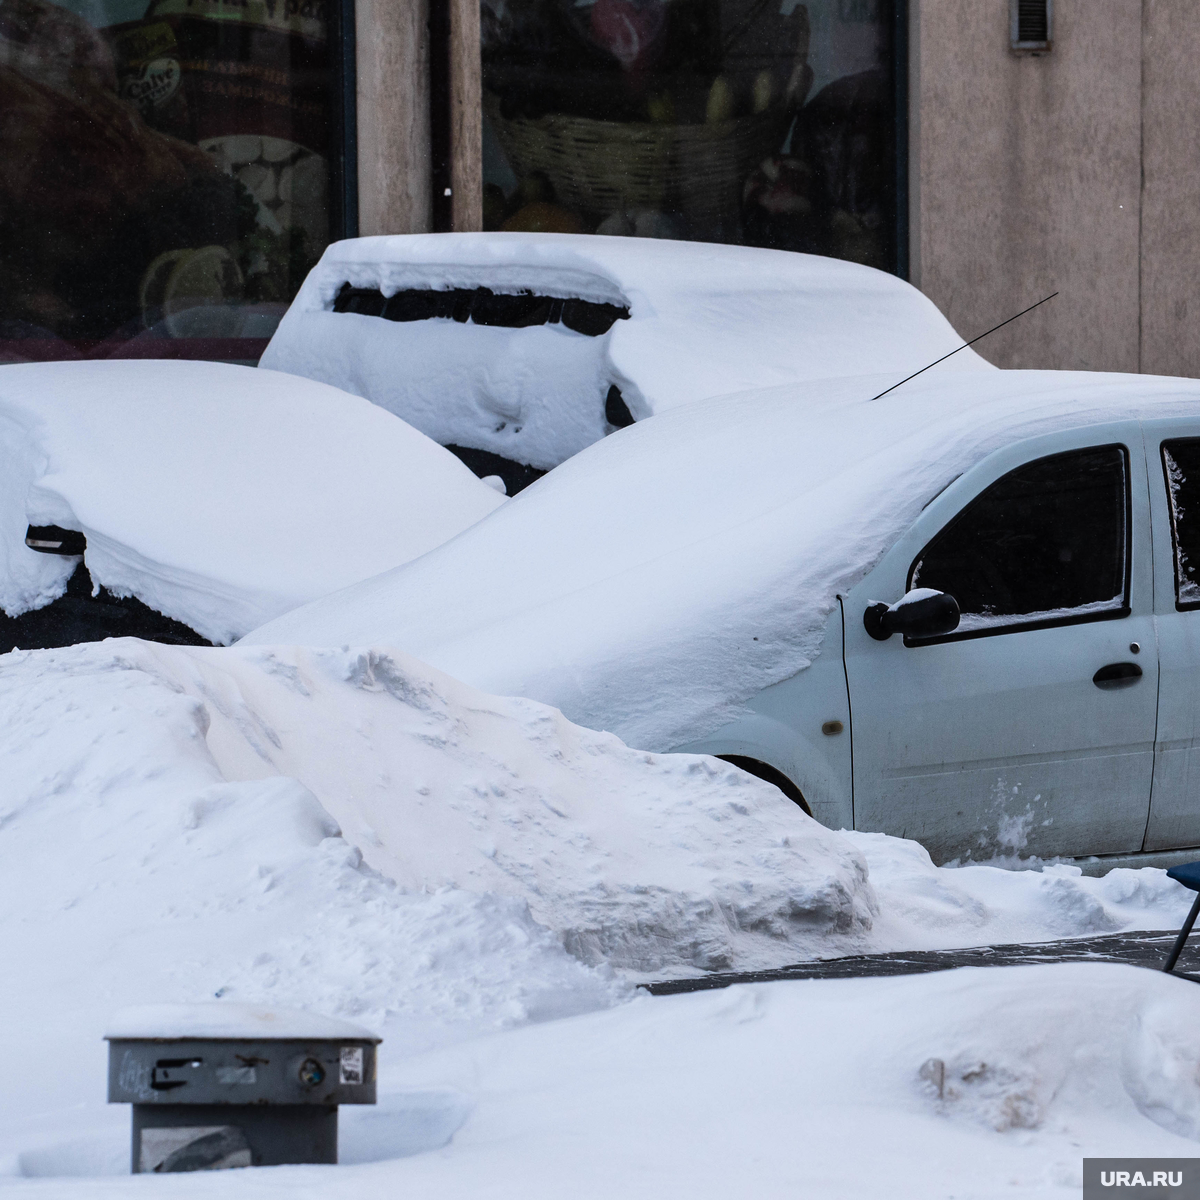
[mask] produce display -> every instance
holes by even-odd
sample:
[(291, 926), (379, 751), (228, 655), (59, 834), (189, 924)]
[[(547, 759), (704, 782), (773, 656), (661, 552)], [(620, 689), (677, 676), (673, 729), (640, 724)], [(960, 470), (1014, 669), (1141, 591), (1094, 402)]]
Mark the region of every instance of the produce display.
[(575, 231), (735, 242), (828, 254), (882, 267), (890, 267), (894, 253), (894, 107), (891, 47), (892, 5), (886, 0), (531, 0), (483, 0), (486, 229)]

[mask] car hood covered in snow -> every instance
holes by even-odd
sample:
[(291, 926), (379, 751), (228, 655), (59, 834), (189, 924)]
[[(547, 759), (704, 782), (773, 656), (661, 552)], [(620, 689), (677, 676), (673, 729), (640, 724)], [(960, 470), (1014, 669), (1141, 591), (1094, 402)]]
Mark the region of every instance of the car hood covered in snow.
[(79, 560), (35, 552), (24, 545), (27, 525), (54, 525), (85, 533), (87, 567), (96, 586), (137, 599), (215, 642), (226, 642), (295, 606), (420, 556), (489, 513), (505, 501), (439, 446), (380, 408), (323, 384), (274, 372), (214, 363), (157, 361), (107, 361), (5, 365), (0, 371), (0, 609), (14, 618), (60, 597)]
[[(620, 237), (494, 233), (373, 237), (335, 243), (313, 269), (268, 347), (261, 364), (334, 384), (391, 410), (442, 444), (484, 450), (547, 469), (611, 432), (605, 401), (614, 385), (635, 420), (710, 396), (803, 380), (891, 371), (898, 380), (962, 345), (962, 340), (932, 302), (910, 285), (882, 271), (830, 258), (745, 247)], [(601, 333), (576, 332), (556, 314), (527, 313), (522, 329), (482, 323), (494, 316), (414, 319), (420, 308), (380, 315), (334, 311), (336, 297), (346, 285), (385, 297), (407, 292), (488, 289), (494, 293), (587, 301), (629, 312)], [(967, 349), (937, 368), (938, 373), (990, 369), (975, 352)]]
[(1056, 372), (996, 371), (913, 383), (871, 402), (883, 385), (877, 377), (774, 389), (686, 406), (620, 432), (565, 463), (454, 542), (409, 565), (293, 612), (248, 636), (256, 643), (392, 644), (492, 693), (523, 695), (553, 704), (578, 724), (611, 731), (643, 750), (666, 750), (706, 734), (734, 717), (744, 700), (805, 668), (817, 654), (835, 598), (861, 580), (934, 495), (990, 451), (1023, 437), (1125, 417), (1196, 411), (1200, 382), (1157, 377)]

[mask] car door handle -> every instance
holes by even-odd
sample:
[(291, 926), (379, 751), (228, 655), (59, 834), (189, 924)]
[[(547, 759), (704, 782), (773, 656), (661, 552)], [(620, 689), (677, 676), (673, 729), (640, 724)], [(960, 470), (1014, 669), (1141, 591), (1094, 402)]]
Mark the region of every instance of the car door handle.
[(1130, 686), (1143, 676), (1142, 668), (1138, 664), (1130, 662), (1117, 662), (1102, 667), (1093, 675), (1093, 683), (1099, 688), (1108, 690), (1121, 688)]

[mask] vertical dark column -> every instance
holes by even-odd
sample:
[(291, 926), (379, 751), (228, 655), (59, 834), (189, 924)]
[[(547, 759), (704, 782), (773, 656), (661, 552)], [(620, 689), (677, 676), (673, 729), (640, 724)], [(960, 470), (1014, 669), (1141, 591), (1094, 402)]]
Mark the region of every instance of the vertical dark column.
[(358, 237), (358, 215), (357, 90), (355, 0), (336, 0), (331, 7), (332, 23), (330, 49), (331, 86), (334, 107), (333, 144), (331, 157), (330, 240)]
[(908, 280), (910, 271), (909, 141), (909, 0), (893, 0), (893, 38), (892, 53), (894, 68), (894, 123), (895, 251), (895, 272), (900, 278)]
[(430, 116), (432, 207), (432, 227), (434, 232), (450, 232), (453, 227), (452, 166), (452, 110), (451, 31), (451, 0), (430, 0), (429, 31), (430, 61)]

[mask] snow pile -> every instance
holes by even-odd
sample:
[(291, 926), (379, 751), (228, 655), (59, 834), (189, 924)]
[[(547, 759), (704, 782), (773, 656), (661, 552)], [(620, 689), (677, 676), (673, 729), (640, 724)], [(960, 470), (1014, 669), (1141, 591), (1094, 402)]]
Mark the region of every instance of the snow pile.
[(30, 551), (24, 542), (27, 525), (56, 525), (86, 534), (85, 562), (95, 584), (138, 599), (216, 642), (226, 642), (294, 606), (422, 555), (497, 508), (504, 500), (446, 451), (384, 411), (334, 388), (274, 372), (214, 363), (163, 361), (11, 364), (0, 369), (0, 606), (13, 617), (60, 597), (77, 560)]
[[(1073, 865), (1018, 872), (985, 865), (938, 869), (920, 845), (887, 836), (826, 831), (770, 787), (714, 759), (630, 751), (611, 735), (580, 729), (537, 702), (486, 696), (410, 659), (352, 650), (173, 648), (126, 639), (0, 657), (0, 703), (11, 716), (0, 735), (4, 791), (0, 838), (10, 862), (8, 906), (40, 941), (45, 917), (125, 930), (131, 955), (164, 919), (186, 952), (176, 1000), (211, 996), (304, 1006), (352, 1017), (403, 1010), (415, 1020), (468, 1020), (506, 1006), (525, 965), (532, 979), (555, 977), (562, 1000), (518, 996), (511, 1012), (556, 1011), (600, 986), (577, 963), (615, 965), (637, 978), (774, 967), (812, 957), (1178, 927), (1191, 897), (1160, 870), (1117, 871), (1102, 879), (1083, 878)], [(478, 981), (476, 999), (452, 998), (467, 963)]]
[[(404, 1194), (466, 1200), (483, 1195), (604, 1200), (623, 1193), (715, 1197), (743, 1194), (750, 1179), (756, 1195), (824, 1200), (927, 1200), (931, 1197), (1078, 1197), (1084, 1157), (1196, 1157), (1200, 1130), (1200, 1055), (1193, 1032), (1200, 1017), (1200, 991), (1186, 981), (1128, 967), (1094, 963), (952, 972), (897, 978), (766, 984), (656, 999), (642, 997), (610, 1010), (493, 1034), (401, 1058), (382, 1049), (379, 1111), (343, 1109), (339, 1168), (292, 1167), (139, 1181), (138, 1193), (257, 1198), (282, 1191), (303, 1199), (345, 1192), (373, 1200)], [(98, 1071), (91, 1102), (46, 1114), (39, 1129), (15, 1103), (0, 1135), (13, 1175), (118, 1174), (128, 1171), (128, 1118), (122, 1109), (103, 1113)], [(128, 1181), (80, 1178), (71, 1193), (97, 1197), (128, 1195)], [(64, 1184), (47, 1182), (27, 1189), (65, 1195)], [(80, 1062), (71, 1073), (83, 1085)]]
[[(842, 838), (816, 824), (771, 787), (715, 760), (689, 756), (657, 757), (625, 748), (615, 737), (578, 728), (536, 702), (487, 697), (410, 659), (353, 651), (183, 649), (125, 639), (55, 651), (14, 654), (0, 660), (0, 702), (16, 715), (4, 731), (8, 810), (25, 818), (26, 835), (56, 848), (47, 887), (75, 889), (81, 871), (61, 860), (66, 833), (35, 832), (42, 817), (83, 831), (79, 867), (95, 852), (95, 836), (136, 837), (112, 871), (135, 878), (150, 846), (182, 890), (212, 888), (216, 905), (243, 904), (243, 892), (293, 891), (297, 924), (309, 923), (302, 876), (309, 871), (340, 899), (313, 906), (313, 921), (337, 926), (368, 898), (384, 910), (372, 928), (356, 926), (367, 959), (402, 954), (398, 945), (367, 946), (388, 925), (418, 922), (429, 905), (500, 913), (504, 921), (546, 925), (578, 959), (649, 972), (774, 964), (858, 942), (870, 927), (875, 904), (862, 859)], [(308, 938), (299, 936), (258, 965), (236, 955), (236, 977), (211, 980), (213, 987), (293, 988)], [(396, 966), (368, 975), (368, 1007), (386, 1008)], [(313, 948), (335, 978), (353, 979), (347, 956), (329, 943)], [(346, 998), (338, 988), (312, 997), (321, 1010), (344, 1011)], [(447, 888), (471, 890), (434, 901), (411, 894)]]
[(1083, 1157), (1160, 1156), (1196, 1158), (1200, 1135), (1200, 1053), (1193, 1032), (1200, 1017), (1200, 989), (1185, 981), (1120, 965), (1071, 964), (952, 972), (901, 978), (770, 984), (636, 1002), (616, 1010), (523, 1030), (430, 1054), (400, 1071), (406, 1086), (451, 1085), (480, 1098), (448, 1151), (365, 1170), (352, 1181), (367, 1196), (386, 1188), (456, 1200), (488, 1191), (491, 1179), (520, 1178), (520, 1195), (538, 1199), (564, 1194), (597, 1200), (626, 1192), (713, 1197), (744, 1194), (750, 1180), (756, 1195), (841, 1200), (944, 1197), (1079, 1196)]
[(690, 404), (619, 432), (571, 459), (462, 536), (418, 561), (292, 612), (247, 636), (247, 643), (394, 645), (487, 692), (531, 697), (553, 705), (578, 724), (613, 731), (632, 746), (664, 751), (706, 735), (739, 715), (742, 702), (805, 668), (816, 657), (835, 598), (861, 580), (937, 492), (993, 450), (1023, 437), (1105, 421), (1193, 413), (1200, 391), (1197, 381), (1085, 373), (993, 371), (916, 381), (873, 403), (879, 379), (830, 381)]
[[(0, 704), (7, 715), (0, 732), (0, 853), (0, 923), (5, 931), (5, 969), (0, 978), (0, 1010), (15, 1031), (11, 1078), (35, 1079), (49, 1100), (71, 1103), (81, 1063), (102, 1080), (102, 1037), (113, 1011), (132, 1004), (223, 1000), (308, 1009), (350, 1019), (374, 1029), (391, 1018), (393, 1042), (408, 1048), (450, 1036), (603, 1007), (625, 996), (623, 984), (567, 955), (558, 937), (533, 919), (523, 898), (446, 887), (433, 891), (407, 890), (369, 866), (307, 786), (281, 776), (249, 746), (285, 743), (257, 709), (236, 701), (240, 684), (218, 665), (225, 658), (235, 669), (238, 651), (201, 651), (216, 669), (207, 670), (173, 648), (124, 640), (0, 657)], [(260, 778), (228, 778), (205, 732), (216, 742), (241, 740)], [(344, 724), (315, 751), (343, 764), (368, 744), (363, 732), (347, 738)], [(241, 679), (250, 691), (257, 676), (267, 690), (287, 680), (283, 663), (273, 676), (246, 664)], [(317, 708), (301, 736), (319, 743), (323, 713)], [(368, 773), (384, 765), (368, 751)]]
[(1176, 930), (1182, 925), (1195, 895), (1169, 878), (1160, 868), (1115, 869), (1100, 877), (1084, 876), (1080, 867), (1071, 863), (1039, 863), (1035, 860), (997, 860), (995, 864), (972, 863), (961, 867), (937, 867), (920, 843), (876, 833), (842, 831), (842, 835), (864, 856), (880, 907), (869, 940), (879, 950), (918, 950), (1051, 940), (1131, 930)]
[[(371, 652), (167, 647), (129, 640), (0, 656), (0, 856), (0, 924), (6, 932), (0, 1003), (11, 1038), (0, 1102), (0, 1175), (86, 1177), (89, 1197), (128, 1187), (93, 1177), (128, 1172), (128, 1110), (104, 1105), (105, 1033), (123, 1005), (194, 1003), (240, 1020), (246, 1005), (326, 1013), (382, 1034), (379, 1108), (343, 1110), (338, 1184), (364, 1196), (477, 1196), (512, 1178), (527, 1197), (603, 1197), (647, 1187), (699, 1196), (738, 1194), (749, 1161), (763, 1195), (923, 1197), (950, 1193), (1010, 1195), (1014, 1179), (1038, 1196), (1077, 1186), (1083, 1154), (1192, 1155), (1200, 1133), (1200, 1061), (1193, 1036), (1200, 1004), (1194, 984), (1145, 971), (1091, 964), (749, 987), (658, 999), (639, 997), (606, 966), (589, 966), (563, 949), (692, 974), (699, 964), (778, 966), (807, 954), (970, 944), (1177, 924), (1192, 895), (1152, 869), (1083, 880), (1070, 869), (935, 868), (918, 845), (879, 835), (826, 832), (763, 784), (700, 758), (657, 758), (571, 724), (531, 701), (489, 698), (411, 660)], [(190, 1180), (197, 1195), (328, 1194), (329, 1168), (284, 1168)]]
[[(554, 466), (612, 430), (605, 420), (605, 395), (614, 383), (637, 420), (706, 397), (800, 380), (887, 371), (892, 383), (962, 345), (962, 340), (932, 303), (914, 287), (884, 272), (834, 259), (746, 247), (584, 235), (489, 233), (358, 238), (330, 245), (309, 276), (262, 357), (262, 365), (330, 383), (374, 401), (442, 443), (485, 449), (543, 469)], [(573, 332), (561, 323), (508, 329), (439, 319), (404, 322), (332, 310), (334, 297), (345, 283), (391, 295), (406, 289), (488, 288), (497, 293), (584, 299), (628, 308), (631, 315), (597, 338)], [(936, 369), (954, 374), (989, 367), (973, 350), (965, 350)]]

